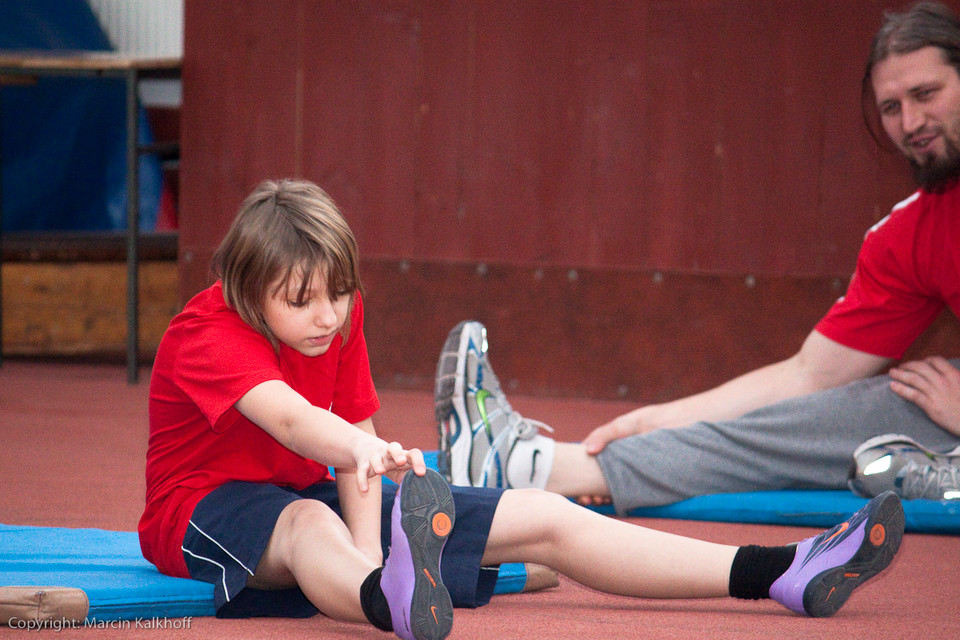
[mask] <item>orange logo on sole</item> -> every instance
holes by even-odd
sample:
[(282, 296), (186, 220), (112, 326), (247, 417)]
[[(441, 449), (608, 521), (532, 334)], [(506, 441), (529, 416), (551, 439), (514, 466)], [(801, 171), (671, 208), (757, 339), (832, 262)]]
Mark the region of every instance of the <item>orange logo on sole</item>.
[(437, 536), (444, 537), (450, 533), (452, 526), (451, 520), (447, 514), (441, 512), (436, 514), (435, 514), (432, 520), (432, 527), (433, 531)]
[(436, 587), (436, 583), (429, 571), (425, 568), (422, 571), (426, 576), (433, 587)]
[(878, 523), (874, 525), (871, 529), (870, 534), (870, 542), (875, 546), (879, 546), (884, 542), (885, 538), (885, 529), (883, 525)]

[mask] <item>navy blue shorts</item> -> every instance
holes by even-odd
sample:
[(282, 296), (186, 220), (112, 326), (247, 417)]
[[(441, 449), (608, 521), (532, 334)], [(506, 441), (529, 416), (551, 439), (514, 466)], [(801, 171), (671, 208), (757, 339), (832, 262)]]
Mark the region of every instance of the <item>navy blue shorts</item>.
[[(247, 578), (254, 573), (282, 510), (290, 503), (302, 499), (317, 499), (341, 515), (335, 482), (323, 482), (300, 491), (268, 484), (232, 482), (218, 488), (203, 499), (194, 510), (183, 543), (184, 558), (191, 578), (214, 584), (217, 617), (232, 618), (260, 616), (309, 617), (319, 612), (298, 588), (276, 591), (267, 591), (246, 587)], [(444, 547), (441, 563), (442, 578), (456, 607), (477, 607), (488, 603), (495, 587), (498, 571), (497, 567), (481, 567), (480, 562), (485, 549), (493, 516), (501, 495), (502, 490), (451, 486), (456, 512), (456, 524)], [(382, 488), (383, 495), (381, 540), (385, 558), (388, 554), (391, 536), (390, 517), (397, 486), (385, 481)]]

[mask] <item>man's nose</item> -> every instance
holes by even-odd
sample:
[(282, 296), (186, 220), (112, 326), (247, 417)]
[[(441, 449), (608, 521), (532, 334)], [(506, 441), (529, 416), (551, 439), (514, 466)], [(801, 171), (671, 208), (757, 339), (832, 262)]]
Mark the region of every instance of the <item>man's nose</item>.
[(901, 115), (903, 131), (907, 134), (912, 134), (922, 129), (926, 121), (926, 115), (922, 106), (909, 101), (905, 101), (901, 108), (902, 110)]

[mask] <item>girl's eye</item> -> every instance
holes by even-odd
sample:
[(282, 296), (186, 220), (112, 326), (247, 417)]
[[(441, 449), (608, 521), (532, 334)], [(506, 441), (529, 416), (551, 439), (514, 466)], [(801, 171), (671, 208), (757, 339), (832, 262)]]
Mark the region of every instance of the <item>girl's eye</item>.
[(292, 299), (287, 301), (288, 305), (293, 308), (301, 308), (306, 307), (308, 303), (306, 300), (302, 301), (298, 301)]

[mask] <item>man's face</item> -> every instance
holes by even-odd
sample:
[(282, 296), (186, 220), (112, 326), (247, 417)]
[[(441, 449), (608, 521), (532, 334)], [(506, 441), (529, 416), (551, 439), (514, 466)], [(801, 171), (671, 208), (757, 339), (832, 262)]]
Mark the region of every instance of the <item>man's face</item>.
[(955, 69), (948, 64), (942, 49), (930, 46), (909, 53), (890, 55), (872, 68), (872, 81), (877, 104), (884, 130), (909, 161), (919, 185), (932, 191), (942, 190), (960, 176), (960, 77)]

